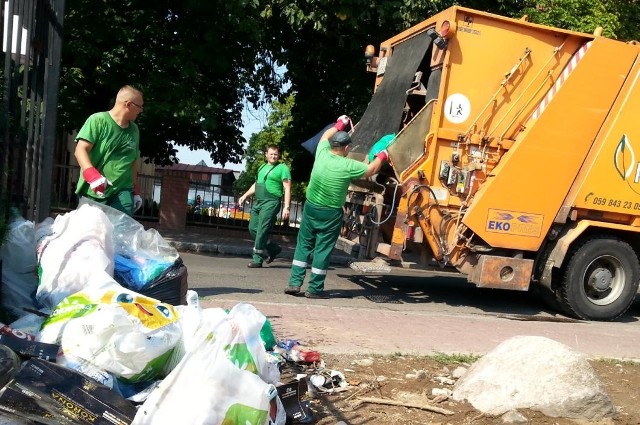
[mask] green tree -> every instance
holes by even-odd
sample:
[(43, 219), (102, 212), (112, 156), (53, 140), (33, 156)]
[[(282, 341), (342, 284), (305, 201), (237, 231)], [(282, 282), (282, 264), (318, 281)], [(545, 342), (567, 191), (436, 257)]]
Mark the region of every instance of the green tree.
[(119, 86), (130, 84), (142, 89), (145, 95), (145, 111), (140, 117), (142, 154), (165, 164), (175, 152), (172, 143), (210, 151), (213, 162), (239, 163), (246, 140), (242, 136), (242, 110), (245, 99), (256, 106), (268, 101), (281, 90), (281, 77), (275, 72), (272, 55), (262, 44), (263, 28), (256, 1), (246, 0), (229, 1), (213, 0), (131, 0), (116, 2), (108, 0), (68, 0), (65, 17), (65, 40), (63, 50), (60, 92), (59, 125), (66, 130), (78, 129), (90, 113), (110, 109)]
[(371, 97), (375, 75), (365, 72), (364, 49), (367, 44), (376, 44), (407, 27), (411, 23), (421, 20), (436, 11), (433, 2), (426, 0), (400, 2), (394, 1), (380, 1), (374, 2), (359, 0), (331, 2), (316, 0), (293, 1), (289, 0), (273, 0), (265, 3), (263, 14), (271, 39), (265, 41), (274, 53), (274, 58), (287, 66), (286, 76), (290, 82), (292, 91), (296, 93), (296, 102), (292, 112), (292, 121), (296, 124), (289, 127), (283, 136), (282, 143), (296, 165), (293, 171), (294, 182), (308, 180), (314, 157), (301, 147), (302, 143), (340, 115), (347, 114), (357, 117), (363, 113)]
[[(275, 145), (279, 147), (282, 161), (293, 171), (295, 167), (292, 162), (292, 156), (282, 147), (281, 142), (283, 136), (292, 123), (291, 111), (295, 104), (295, 95), (289, 94), (282, 103), (278, 101), (273, 102), (271, 111), (268, 116), (266, 125), (258, 132), (252, 135), (244, 155), (246, 166), (245, 170), (234, 183), (234, 192), (237, 196), (241, 196), (255, 181), (259, 168), (266, 162), (265, 153), (268, 145)], [(293, 180), (292, 189), (292, 198), (295, 200), (303, 200), (306, 183)]]
[(595, 0), (539, 0), (534, 4), (523, 9), (523, 13), (527, 14), (531, 22), (587, 33), (591, 33), (598, 27), (602, 27), (604, 36), (616, 38), (620, 24), (615, 10), (610, 9), (608, 5), (609, 1)]

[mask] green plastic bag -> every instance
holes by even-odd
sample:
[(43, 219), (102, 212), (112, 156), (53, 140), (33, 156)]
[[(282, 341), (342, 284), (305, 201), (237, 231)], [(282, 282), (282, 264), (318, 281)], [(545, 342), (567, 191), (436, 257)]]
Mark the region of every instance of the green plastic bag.
[(395, 140), (396, 134), (392, 133), (384, 136), (379, 139), (372, 147), (368, 155), (369, 162), (372, 162), (377, 154), (387, 149)]

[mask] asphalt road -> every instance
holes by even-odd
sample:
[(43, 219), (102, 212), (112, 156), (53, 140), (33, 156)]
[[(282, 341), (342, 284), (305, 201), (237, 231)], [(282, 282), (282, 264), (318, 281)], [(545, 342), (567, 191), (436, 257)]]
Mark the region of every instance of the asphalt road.
[[(333, 297), (326, 300), (307, 300), (303, 298), (294, 298), (283, 293), (288, 281), (290, 261), (282, 259), (260, 269), (250, 269), (245, 266), (250, 260), (246, 258), (200, 254), (180, 253), (187, 267), (189, 276), (189, 286), (198, 292), (199, 296), (214, 300), (243, 302), (290, 303), (294, 300), (298, 303), (311, 302), (315, 305), (369, 309), (383, 309), (392, 311), (453, 314), (516, 315), (565, 318), (550, 309), (533, 293), (479, 288), (454, 273), (428, 273), (407, 269), (394, 269), (391, 274), (364, 275), (345, 267), (333, 266), (328, 273), (325, 288)], [(640, 298), (621, 321), (628, 322), (636, 321), (640, 316)]]
[(391, 274), (377, 275), (363, 275), (348, 268), (335, 266), (329, 272), (325, 288), (333, 297), (321, 300), (290, 296), (282, 293), (288, 281), (290, 261), (281, 259), (261, 269), (246, 268), (249, 258), (185, 253), (180, 255), (187, 266), (189, 286), (198, 292), (203, 307), (231, 308), (239, 302), (250, 303), (268, 317), (279, 338), (293, 338), (308, 344), (323, 353), (341, 354), (352, 353), (393, 354), (398, 352), (419, 355), (429, 355), (435, 352), (485, 354), (510, 337), (521, 335), (532, 335), (548, 337), (592, 357), (640, 359), (640, 302), (635, 303), (628, 314), (618, 322), (586, 322), (568, 318), (548, 309), (538, 297), (531, 293), (477, 288), (455, 274), (421, 272), (395, 268)]

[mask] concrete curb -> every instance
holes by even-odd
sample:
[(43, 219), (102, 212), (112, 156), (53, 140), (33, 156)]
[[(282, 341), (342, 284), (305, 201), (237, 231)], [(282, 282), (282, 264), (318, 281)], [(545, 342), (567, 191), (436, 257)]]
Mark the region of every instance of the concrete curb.
[[(180, 241), (168, 238), (166, 238), (167, 242), (172, 246), (179, 251), (193, 252), (198, 253), (205, 253), (217, 255), (239, 256), (251, 258), (253, 254), (253, 248), (242, 245), (225, 243), (201, 243)], [(355, 259), (347, 255), (333, 254), (330, 262), (332, 265), (347, 266)], [(293, 252), (290, 248), (284, 247), (282, 253), (277, 257), (282, 259), (293, 260)]]

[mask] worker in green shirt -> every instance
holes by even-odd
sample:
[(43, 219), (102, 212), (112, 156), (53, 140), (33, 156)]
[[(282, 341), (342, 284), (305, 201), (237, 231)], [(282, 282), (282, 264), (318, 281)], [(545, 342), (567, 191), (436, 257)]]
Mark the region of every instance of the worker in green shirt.
[(268, 145), (265, 154), (267, 162), (259, 168), (256, 181), (238, 201), (241, 206), (249, 196), (255, 195), (255, 200), (252, 207), (249, 225), (249, 232), (254, 239), (253, 260), (248, 264), (248, 268), (261, 268), (265, 259), (267, 264), (271, 263), (282, 250), (278, 244), (269, 240), (269, 233), (276, 219), (282, 205), (282, 199), (284, 194), (284, 205), (281, 216), (283, 221), (288, 220), (290, 212), (291, 190), (291, 174), (287, 165), (279, 161), (280, 157), (279, 148), (275, 145)]
[(314, 163), (306, 193), (306, 202), (304, 208), (288, 285), (284, 292), (290, 295), (298, 295), (306, 275), (307, 261), (312, 253), (311, 273), (308, 288), (304, 294), (308, 298), (328, 298), (323, 289), (331, 254), (339, 235), (343, 218), (343, 207), (350, 182), (355, 179), (366, 178), (377, 173), (389, 157), (385, 148), (373, 153), (371, 162), (367, 164), (347, 157), (351, 138), (344, 130), (351, 120), (345, 115), (339, 117), (335, 125), (325, 131), (321, 137), (316, 150)]
[(131, 216), (143, 204), (136, 182), (139, 165), (139, 130), (135, 120), (143, 110), (143, 95), (141, 91), (127, 85), (121, 88), (117, 94), (114, 105), (109, 111), (94, 113), (86, 121), (75, 138), (76, 144), (74, 154), (81, 169), (81, 175), (77, 184), (76, 194), (110, 206)]

